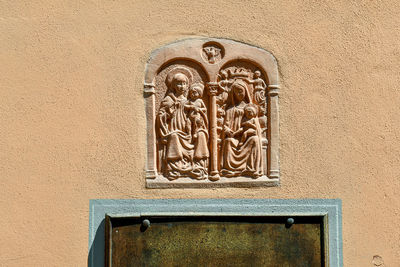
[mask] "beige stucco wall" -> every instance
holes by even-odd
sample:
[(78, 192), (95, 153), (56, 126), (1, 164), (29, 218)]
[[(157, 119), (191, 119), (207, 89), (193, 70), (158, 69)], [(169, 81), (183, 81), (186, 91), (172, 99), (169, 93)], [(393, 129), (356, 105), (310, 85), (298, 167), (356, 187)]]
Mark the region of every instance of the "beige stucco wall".
[[(400, 87), (400, 2), (396, 0), (378, 1), (188, 1), (0, 1), (0, 237), (0, 266), (87, 266), (89, 199), (104, 198), (341, 198), (343, 202), (343, 241), (345, 266), (371, 266), (373, 254), (382, 256), (387, 266), (394, 267), (400, 265), (400, 197)], [(280, 98), (281, 138), (281, 187), (252, 189), (185, 189), (153, 190), (145, 189), (144, 171), (145, 163), (145, 116), (142, 89), (145, 63), (151, 51), (167, 43), (193, 36), (230, 38), (259, 46), (273, 53), (278, 60), (282, 86)]]

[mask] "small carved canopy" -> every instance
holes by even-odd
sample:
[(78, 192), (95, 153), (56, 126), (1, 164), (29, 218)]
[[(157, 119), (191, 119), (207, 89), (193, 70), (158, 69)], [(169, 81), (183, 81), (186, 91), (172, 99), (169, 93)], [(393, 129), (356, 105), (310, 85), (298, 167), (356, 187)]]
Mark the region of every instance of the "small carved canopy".
[[(179, 41), (153, 51), (146, 66), (144, 89), (146, 100), (147, 128), (147, 154), (146, 185), (151, 188), (176, 187), (272, 186), (279, 184), (279, 135), (278, 96), (279, 82), (277, 62), (271, 53), (260, 48), (231, 40), (223, 39), (198, 38)], [(254, 113), (258, 112), (257, 116), (244, 114), (244, 104)], [(195, 90), (194, 84), (205, 85), (203, 90)], [(243, 90), (231, 90), (238, 84), (242, 84)], [(174, 81), (175, 73), (179, 73), (180, 81)]]

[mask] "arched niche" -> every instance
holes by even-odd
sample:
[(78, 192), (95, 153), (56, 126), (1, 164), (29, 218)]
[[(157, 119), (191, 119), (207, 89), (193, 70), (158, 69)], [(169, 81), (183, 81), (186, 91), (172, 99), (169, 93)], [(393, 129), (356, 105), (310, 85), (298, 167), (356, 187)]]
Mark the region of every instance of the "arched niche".
[[(212, 38), (194, 38), (179, 41), (162, 47), (153, 51), (146, 65), (144, 84), (144, 96), (146, 100), (147, 140), (146, 186), (150, 188), (183, 187), (215, 187), (238, 186), (242, 187), (263, 186), (279, 185), (279, 107), (278, 102), (279, 82), (277, 62), (271, 53), (263, 49), (254, 46), (231, 40)], [(234, 81), (244, 84), (249, 92), (249, 101), (237, 104), (239, 109), (246, 105), (258, 103), (252, 95), (255, 91), (256, 69), (260, 71), (264, 84), (262, 93), (266, 95), (265, 109), (266, 123), (264, 131), (262, 154), (263, 159), (261, 175), (242, 171), (241, 168), (250, 169), (250, 163), (241, 164), (234, 173), (233, 177), (226, 177), (221, 173), (226, 166), (222, 163), (221, 144), (226, 142), (227, 138), (225, 133), (221, 134), (221, 122), (228, 119), (218, 114), (228, 111), (224, 105), (220, 103), (223, 90), (232, 95), (231, 88)], [(188, 86), (182, 94), (176, 97), (174, 86), (168, 87), (165, 76), (181, 67), (186, 69), (181, 71), (188, 77)], [(226, 81), (226, 86), (221, 86), (221, 71), (228, 67), (249, 73), (232, 75), (231, 81)], [(199, 151), (199, 138), (196, 132), (203, 133), (201, 151), (208, 150), (207, 164), (202, 161), (201, 169), (196, 161), (196, 151)], [(202, 101), (197, 101), (189, 92), (192, 85), (198, 83), (204, 84)], [(177, 112), (172, 107), (181, 106), (180, 112), (185, 113), (178, 124), (186, 126), (179, 129), (175, 126), (171, 126), (173, 120), (177, 118)], [(201, 106), (200, 102), (204, 102), (205, 112), (197, 114), (192, 106), (196, 103)], [(193, 127), (199, 127), (195, 122), (200, 120), (205, 117), (203, 126), (194, 130)], [(245, 148), (243, 143), (235, 145), (238, 151)], [(169, 134), (164, 134), (160, 129), (168, 128)], [(256, 118), (257, 125), (261, 125), (262, 118)], [(178, 151), (178, 156), (171, 155), (170, 151)], [(198, 176), (199, 169), (207, 175)], [(172, 132), (179, 132), (179, 137), (173, 136)], [(233, 137), (238, 142), (240, 133)], [(248, 120), (247, 116), (243, 117), (242, 121)], [(174, 177), (170, 177), (170, 173), (176, 173)], [(235, 152), (228, 150), (227, 154)], [(249, 162), (246, 158), (243, 162)], [(193, 169), (189, 171), (191, 164)], [(189, 130), (185, 130), (188, 125)], [(172, 147), (170, 143), (177, 147)]]

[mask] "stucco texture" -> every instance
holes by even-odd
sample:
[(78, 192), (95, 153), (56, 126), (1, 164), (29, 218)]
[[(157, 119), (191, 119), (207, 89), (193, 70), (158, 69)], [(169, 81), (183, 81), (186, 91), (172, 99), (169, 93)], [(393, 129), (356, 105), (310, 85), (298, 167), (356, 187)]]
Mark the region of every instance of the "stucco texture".
[[(373, 255), (380, 255), (388, 267), (400, 265), (400, 197), (400, 89), (400, 2), (396, 0), (376, 1), (210, 1), (143, 0), (133, 1), (0, 1), (0, 237), (0, 266), (87, 266), (89, 199), (107, 198), (340, 198), (343, 202), (343, 249), (345, 266), (372, 266)], [(180, 39), (194, 36), (228, 38), (259, 46), (271, 52), (278, 59), (281, 81), (280, 106), (281, 186), (273, 188), (167, 189), (145, 189), (146, 123), (143, 93), (144, 66), (152, 50)]]

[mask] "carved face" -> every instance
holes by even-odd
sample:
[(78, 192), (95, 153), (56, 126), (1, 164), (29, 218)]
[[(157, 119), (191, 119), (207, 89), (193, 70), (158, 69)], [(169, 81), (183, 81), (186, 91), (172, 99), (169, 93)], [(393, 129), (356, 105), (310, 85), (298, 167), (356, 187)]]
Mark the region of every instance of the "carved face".
[(188, 80), (187, 76), (182, 73), (176, 73), (174, 77), (172, 82), (172, 86), (177, 96), (184, 94), (187, 91), (188, 87)]
[(199, 94), (200, 88), (196, 87), (192, 87), (189, 92), (190, 95), (189, 95), (191, 99), (198, 99), (200, 96), (200, 92)]
[(257, 113), (255, 108), (253, 107), (246, 107), (244, 111), (245, 111), (245, 116), (250, 119), (256, 117)]
[(236, 85), (236, 87), (235, 85), (233, 89), (234, 91), (234, 95), (236, 100), (240, 102), (241, 101), (244, 99), (245, 95), (245, 90), (242, 86)]
[(255, 71), (254, 74), (255, 78), (259, 78), (261, 75), (260, 71)]

